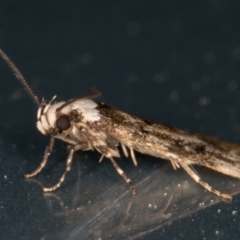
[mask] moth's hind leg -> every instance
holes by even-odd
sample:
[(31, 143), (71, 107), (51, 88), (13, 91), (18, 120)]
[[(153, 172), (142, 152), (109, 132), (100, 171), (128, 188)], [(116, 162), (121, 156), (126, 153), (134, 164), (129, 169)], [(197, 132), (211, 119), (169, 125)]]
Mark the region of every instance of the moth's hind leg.
[(40, 172), (42, 171), (42, 170), (45, 166), (47, 162), (48, 158), (50, 155), (53, 149), (54, 143), (54, 137), (51, 137), (50, 140), (49, 144), (46, 148), (45, 150), (43, 159), (39, 166), (32, 172), (28, 174), (23, 175), (27, 178), (30, 178), (36, 175)]
[(132, 195), (133, 196), (137, 195), (136, 194), (136, 191), (134, 186), (131, 180), (129, 180), (131, 179), (127, 177), (123, 171), (117, 164), (111, 156), (110, 158), (109, 158), (117, 172), (118, 172), (118, 174), (122, 176), (125, 181), (127, 182), (130, 187)]
[(218, 190), (213, 188), (207, 183), (201, 180), (201, 179), (193, 169), (186, 164), (182, 162), (178, 162), (181, 167), (198, 183), (201, 185), (207, 190), (228, 201), (232, 201), (232, 196), (231, 196), (228, 194), (223, 193)]

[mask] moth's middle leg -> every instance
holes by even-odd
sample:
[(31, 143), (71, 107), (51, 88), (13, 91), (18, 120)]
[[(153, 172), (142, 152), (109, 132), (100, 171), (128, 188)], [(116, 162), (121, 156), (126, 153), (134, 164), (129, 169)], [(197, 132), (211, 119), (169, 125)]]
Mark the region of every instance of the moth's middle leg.
[(135, 196), (136, 195), (136, 191), (134, 186), (132, 182), (129, 177), (127, 177), (121, 168), (120, 168), (112, 157), (109, 158), (109, 159), (112, 163), (114, 167), (118, 173), (118, 174), (122, 176), (125, 181), (127, 182), (130, 187), (132, 196)]

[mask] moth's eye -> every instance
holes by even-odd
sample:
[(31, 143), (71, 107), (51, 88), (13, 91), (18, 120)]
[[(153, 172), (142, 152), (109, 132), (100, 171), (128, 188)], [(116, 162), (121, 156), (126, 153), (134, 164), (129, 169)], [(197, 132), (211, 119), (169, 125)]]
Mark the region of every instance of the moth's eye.
[(70, 121), (68, 117), (66, 116), (60, 116), (56, 121), (56, 127), (60, 130), (62, 131), (67, 130), (70, 126)]

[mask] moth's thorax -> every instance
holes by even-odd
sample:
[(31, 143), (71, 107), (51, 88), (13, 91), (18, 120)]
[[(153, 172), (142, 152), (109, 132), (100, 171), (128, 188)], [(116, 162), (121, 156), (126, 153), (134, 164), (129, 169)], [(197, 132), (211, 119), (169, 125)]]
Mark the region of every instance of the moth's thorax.
[(84, 120), (92, 122), (100, 120), (100, 117), (99, 112), (97, 109), (98, 104), (93, 101), (90, 99), (73, 99), (67, 102), (62, 101), (60, 102), (53, 102), (56, 97), (55, 95), (48, 104), (43, 104), (39, 108), (37, 114), (37, 127), (40, 132), (45, 135), (53, 134), (54, 132), (56, 133), (58, 129), (56, 123), (57, 119), (62, 116), (69, 116), (71, 111), (77, 111), (77, 112)]

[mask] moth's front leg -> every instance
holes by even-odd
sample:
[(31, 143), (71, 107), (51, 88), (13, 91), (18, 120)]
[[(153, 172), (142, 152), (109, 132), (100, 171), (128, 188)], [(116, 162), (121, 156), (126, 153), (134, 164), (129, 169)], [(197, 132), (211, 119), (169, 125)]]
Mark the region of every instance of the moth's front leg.
[(45, 150), (43, 159), (39, 166), (32, 172), (28, 174), (23, 175), (27, 178), (30, 178), (36, 175), (40, 172), (42, 171), (42, 170), (45, 166), (47, 162), (48, 158), (50, 155), (53, 149), (54, 143), (54, 137), (51, 137), (50, 140), (49, 144), (46, 148)]
[(69, 149), (69, 153), (66, 161), (66, 165), (65, 170), (58, 182), (53, 186), (52, 187), (44, 188), (43, 189), (44, 192), (50, 192), (55, 190), (60, 187), (63, 182), (64, 182), (67, 172), (70, 171), (73, 158), (73, 155), (75, 151), (80, 150), (87, 150), (89, 149), (89, 145), (86, 143), (81, 143), (74, 146), (69, 145), (68, 147)]

